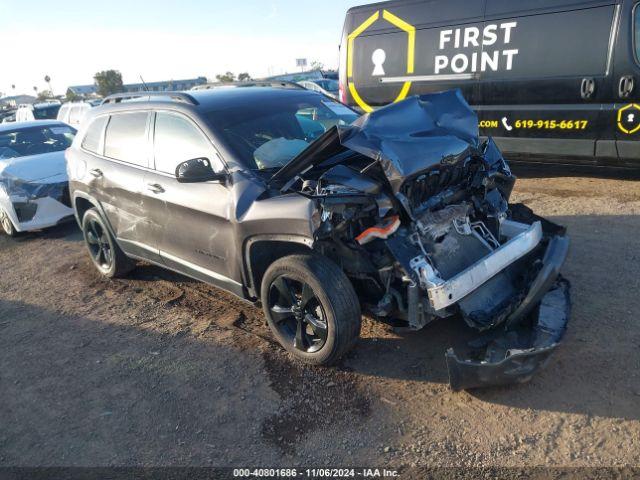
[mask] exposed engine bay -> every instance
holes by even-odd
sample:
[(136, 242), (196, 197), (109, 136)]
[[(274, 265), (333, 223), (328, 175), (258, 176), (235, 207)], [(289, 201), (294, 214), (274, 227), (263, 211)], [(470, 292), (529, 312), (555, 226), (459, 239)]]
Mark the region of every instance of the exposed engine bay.
[(283, 193), (294, 191), (315, 201), (318, 213), (315, 223), (315, 248), (339, 264), (354, 284), (364, 306), (374, 317), (400, 328), (416, 331), (439, 319), (460, 318), (480, 334), (462, 359), (451, 349), (446, 354), (452, 389), (462, 389), (528, 380), (562, 338), (569, 318), (569, 284), (558, 275), (570, 245), (563, 228), (539, 217), (523, 205), (508, 204), (516, 180), (493, 140), (479, 141), (476, 116), (457, 90), (408, 100), (364, 116), (348, 127), (334, 127), (272, 178), (271, 183)]

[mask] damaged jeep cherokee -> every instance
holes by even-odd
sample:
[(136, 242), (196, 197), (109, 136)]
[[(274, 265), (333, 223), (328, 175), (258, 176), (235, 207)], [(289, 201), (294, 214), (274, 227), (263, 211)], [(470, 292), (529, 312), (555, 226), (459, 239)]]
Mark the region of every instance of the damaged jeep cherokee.
[(361, 310), (386, 323), (416, 331), (437, 320), (463, 321), (478, 333), (463, 353), (449, 349), (445, 355), (453, 390), (526, 381), (546, 360), (562, 339), (570, 315), (569, 283), (558, 274), (570, 245), (564, 228), (537, 216), (524, 205), (508, 204), (515, 179), (493, 140), (479, 141), (477, 118), (458, 91), (415, 97), (362, 116), (332, 99), (313, 92), (283, 88), (253, 87), (195, 92), (111, 96), (90, 113), (67, 155), (72, 200), (93, 264), (109, 278), (126, 274), (138, 258), (223, 288), (249, 301), (261, 303), (269, 326), (277, 340), (294, 356), (311, 364), (333, 364), (353, 346), (360, 332)]

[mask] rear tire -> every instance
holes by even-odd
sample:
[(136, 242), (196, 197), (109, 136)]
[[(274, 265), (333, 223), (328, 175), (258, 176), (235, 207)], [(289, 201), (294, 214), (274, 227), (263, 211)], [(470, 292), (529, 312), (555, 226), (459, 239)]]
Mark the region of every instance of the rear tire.
[(0, 224), (3, 230), (8, 236), (13, 237), (17, 236), (18, 233), (11, 220), (7, 214), (4, 210), (0, 209)]
[(122, 251), (110, 233), (104, 221), (96, 208), (90, 208), (84, 215), (82, 223), (82, 229), (85, 242), (91, 258), (94, 265), (101, 274), (109, 278), (123, 277), (133, 269), (135, 265), (133, 261)]
[(304, 254), (287, 256), (276, 261), (268, 268), (262, 280), (261, 297), (263, 308), (269, 327), (280, 344), (295, 357), (307, 363), (317, 365), (330, 365), (335, 363), (354, 346), (359, 336), (361, 325), (361, 314), (359, 300), (351, 283), (341, 269), (327, 258), (316, 254)]

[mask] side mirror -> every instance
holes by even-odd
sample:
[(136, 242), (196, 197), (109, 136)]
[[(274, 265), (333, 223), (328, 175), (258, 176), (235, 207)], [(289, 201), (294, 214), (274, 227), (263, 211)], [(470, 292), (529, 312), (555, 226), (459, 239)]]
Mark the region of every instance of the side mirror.
[(208, 158), (197, 158), (182, 162), (177, 166), (175, 172), (176, 178), (179, 183), (197, 183), (211, 181), (223, 181), (227, 178), (225, 173), (215, 173)]

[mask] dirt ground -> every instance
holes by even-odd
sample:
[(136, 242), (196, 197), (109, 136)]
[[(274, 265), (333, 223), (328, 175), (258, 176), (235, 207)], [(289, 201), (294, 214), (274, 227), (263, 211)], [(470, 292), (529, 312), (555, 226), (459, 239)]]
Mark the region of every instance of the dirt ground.
[(75, 224), (12, 239), (0, 234), (0, 466), (109, 466), (113, 465), (316, 466), (640, 466), (640, 207), (640, 182), (632, 180), (561, 177), (520, 179), (513, 197), (568, 228), (574, 243), (563, 274), (572, 281), (573, 315), (565, 341), (545, 370), (525, 385), (457, 393), (448, 390), (444, 352), (463, 327), (458, 321), (441, 321), (418, 333), (398, 335), (366, 318), (358, 348), (335, 369), (314, 368), (297, 364), (271, 339), (260, 310), (219, 290), (154, 267), (142, 265), (126, 280), (106, 281), (94, 273)]

